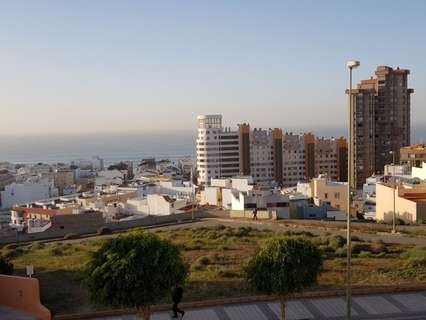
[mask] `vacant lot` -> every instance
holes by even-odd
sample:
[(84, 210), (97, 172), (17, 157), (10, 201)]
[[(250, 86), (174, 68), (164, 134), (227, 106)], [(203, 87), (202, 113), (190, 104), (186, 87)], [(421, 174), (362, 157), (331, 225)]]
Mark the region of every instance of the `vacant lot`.
[[(220, 225), (215, 227), (184, 228), (166, 231), (156, 231), (160, 236), (181, 246), (186, 261), (190, 264), (190, 277), (185, 292), (185, 302), (212, 298), (241, 296), (253, 294), (244, 282), (244, 267), (259, 245), (263, 240), (278, 234), (269, 230), (256, 230), (249, 227), (232, 228)], [(99, 248), (103, 240), (88, 240), (72, 243), (57, 242), (49, 244), (37, 243), (25, 246), (8, 245), (2, 249), (2, 254), (9, 256), (15, 265), (16, 274), (23, 274), (26, 265), (34, 265), (36, 276), (40, 279), (43, 303), (53, 311), (57, 313), (81, 312), (97, 309), (90, 302), (83, 283), (85, 269), (92, 253)], [(353, 280), (355, 285), (366, 286), (405, 283), (426, 283), (426, 248), (406, 245), (391, 245), (378, 242), (363, 242), (353, 237), (353, 270)], [(326, 259), (323, 272), (319, 280), (318, 288), (338, 288), (344, 285), (346, 268), (345, 249), (345, 239), (339, 236), (314, 236), (308, 233), (300, 234), (309, 238), (321, 248)]]

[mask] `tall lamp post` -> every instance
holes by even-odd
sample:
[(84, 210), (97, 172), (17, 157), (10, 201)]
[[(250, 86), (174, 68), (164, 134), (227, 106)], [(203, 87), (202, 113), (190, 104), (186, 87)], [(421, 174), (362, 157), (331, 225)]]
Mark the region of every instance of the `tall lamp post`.
[(352, 280), (351, 269), (351, 212), (351, 203), (353, 179), (353, 147), (354, 147), (352, 130), (353, 132), (353, 107), (352, 84), (352, 70), (360, 66), (360, 62), (355, 60), (347, 61), (347, 66), (349, 70), (349, 107), (348, 130), (348, 141), (349, 145), (348, 152), (348, 174), (347, 205), (347, 288), (346, 292), (347, 312), (347, 319), (350, 320), (351, 318), (351, 285)]

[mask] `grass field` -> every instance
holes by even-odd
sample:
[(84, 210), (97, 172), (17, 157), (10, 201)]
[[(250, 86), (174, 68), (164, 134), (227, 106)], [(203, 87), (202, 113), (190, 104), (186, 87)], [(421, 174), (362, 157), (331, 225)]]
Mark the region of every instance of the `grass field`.
[[(244, 267), (263, 240), (277, 234), (269, 230), (258, 230), (247, 227), (236, 228), (221, 226), (212, 227), (186, 228), (165, 231), (156, 231), (162, 238), (170, 240), (181, 247), (186, 261), (190, 264), (190, 276), (185, 291), (185, 301), (192, 301), (224, 297), (233, 297), (254, 294), (246, 285), (244, 279)], [(43, 303), (55, 313), (70, 313), (94, 310), (96, 307), (90, 304), (86, 290), (82, 283), (86, 266), (93, 252), (99, 248), (103, 240), (92, 240), (88, 239), (77, 242), (36, 243), (24, 246), (9, 245), (1, 249), (3, 254), (9, 256), (14, 264), (16, 274), (24, 274), (25, 265), (34, 265), (36, 277), (40, 279)], [(426, 248), (416, 247), (405, 245), (391, 245), (378, 242), (367, 243), (353, 237), (353, 280), (355, 285), (382, 285), (426, 282)], [(308, 233), (301, 234), (311, 239), (322, 249), (325, 258), (324, 269), (319, 279), (318, 288), (338, 288), (343, 286), (346, 272), (345, 239), (339, 236), (314, 236)]]

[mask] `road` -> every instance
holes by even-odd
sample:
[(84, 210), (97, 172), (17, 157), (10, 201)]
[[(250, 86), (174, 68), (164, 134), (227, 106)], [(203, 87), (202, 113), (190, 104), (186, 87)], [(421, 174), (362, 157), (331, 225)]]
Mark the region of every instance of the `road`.
[[(426, 319), (426, 292), (416, 292), (414, 293), (407, 293), (361, 296), (354, 297), (352, 301), (352, 319), (377, 319), (400, 320), (411, 320)], [(279, 320), (280, 310), (278, 303), (272, 301), (248, 304), (228, 305), (219, 306), (208, 308), (194, 309), (186, 310), (185, 320)], [(291, 300), (287, 303), (286, 314), (288, 320), (324, 320), (328, 319), (339, 320), (344, 320), (346, 313), (346, 303), (344, 297), (338, 297), (334, 298), (318, 298), (298, 300)], [(128, 320), (139, 319), (134, 315), (127, 315), (125, 316), (106, 317), (95, 319), (98, 320)], [(166, 320), (171, 319), (170, 312), (161, 312), (153, 315), (151, 320)]]
[[(343, 229), (333, 228), (329, 228), (321, 226), (312, 226), (293, 224), (287, 224), (285, 220), (279, 221), (263, 221), (241, 220), (226, 218), (203, 218), (203, 219), (193, 222), (174, 224), (158, 227), (149, 227), (148, 230), (170, 230), (182, 228), (188, 228), (211, 227), (219, 225), (223, 225), (233, 227), (250, 227), (258, 229), (268, 229), (279, 232), (291, 231), (298, 232), (306, 231), (316, 235), (340, 235), (345, 237), (347, 232)], [(379, 240), (388, 243), (420, 245), (426, 245), (426, 237), (411, 237), (403, 234), (379, 233), (366, 233), (358, 231), (355, 231), (351, 234), (367, 241), (372, 241)], [(88, 238), (84, 238), (71, 240), (57, 240), (66, 243), (78, 242), (84, 240), (95, 240), (110, 237), (110, 235), (105, 235), (103, 236), (92, 236)]]

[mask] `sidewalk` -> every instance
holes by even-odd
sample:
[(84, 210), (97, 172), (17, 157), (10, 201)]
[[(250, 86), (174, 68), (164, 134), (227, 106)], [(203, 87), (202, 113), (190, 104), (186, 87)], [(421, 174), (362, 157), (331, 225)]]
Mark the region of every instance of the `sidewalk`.
[[(419, 292), (415, 293), (406, 293), (360, 296), (354, 297), (352, 301), (352, 319), (384, 319), (403, 320), (426, 319), (426, 292)], [(274, 302), (261, 302), (252, 304), (243, 304), (186, 310), (184, 320), (279, 320), (280, 312), (279, 304)], [(287, 303), (286, 314), (288, 320), (305, 320), (309, 319), (320, 320), (332, 319), (341, 320), (345, 319), (346, 311), (346, 304), (344, 296), (337, 298), (321, 298), (297, 300), (292, 300)], [(133, 315), (99, 318), (95, 320), (131, 320), (140, 319)], [(170, 313), (164, 312), (153, 314), (152, 320), (167, 320), (171, 319)]]

